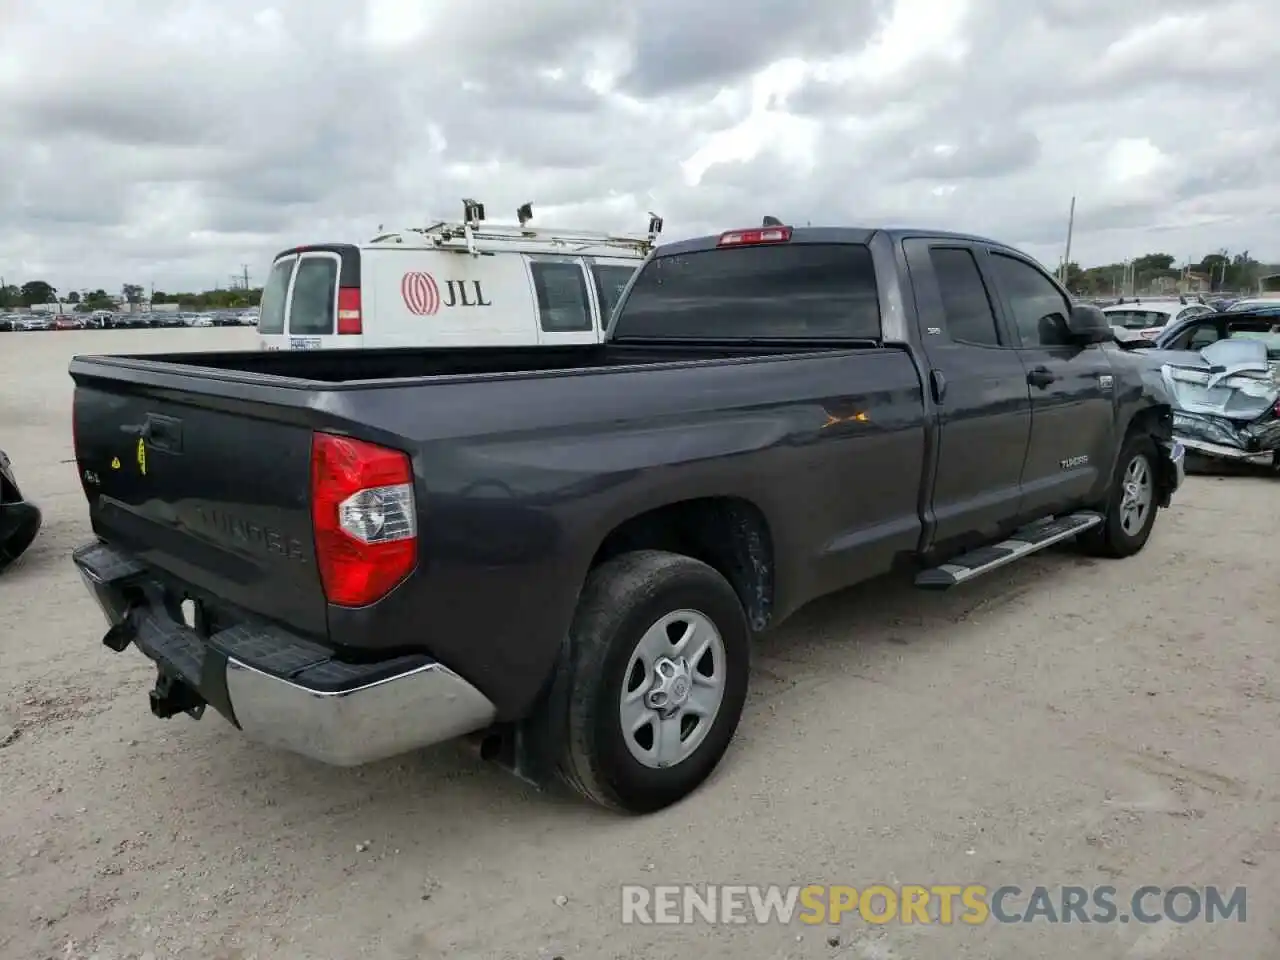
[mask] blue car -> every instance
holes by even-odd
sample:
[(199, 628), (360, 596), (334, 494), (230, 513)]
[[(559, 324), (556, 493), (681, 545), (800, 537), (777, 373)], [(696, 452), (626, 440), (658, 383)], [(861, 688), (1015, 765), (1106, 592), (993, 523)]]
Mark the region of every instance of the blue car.
[(1148, 346), (1133, 351), (1150, 361), (1173, 392), (1175, 437), (1190, 451), (1207, 458), (1280, 466), (1280, 387), (1276, 387), (1276, 371), (1280, 369), (1280, 305), (1239, 312), (1226, 312), (1186, 318), (1172, 323)]

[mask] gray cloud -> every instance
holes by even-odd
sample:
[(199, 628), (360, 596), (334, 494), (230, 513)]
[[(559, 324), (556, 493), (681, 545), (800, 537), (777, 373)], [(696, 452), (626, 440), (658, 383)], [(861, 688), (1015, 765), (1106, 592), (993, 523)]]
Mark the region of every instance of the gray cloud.
[[(120, 0), (109, 7), (48, 0), (5, 8), (0, 55), (0, 275), (43, 278), (66, 288), (155, 281), (159, 287), (204, 287), (248, 262), (259, 278), (274, 251), (311, 238), (365, 239), (378, 227), (452, 215), (462, 195), (482, 197), (496, 217), (531, 199), (542, 222), (638, 230), (650, 208), (664, 214), (671, 237), (750, 223), (766, 212), (799, 222), (934, 225), (986, 233), (1023, 246), (1046, 262), (1057, 260), (1070, 195), (1079, 195), (1074, 253), (1096, 263), (1163, 247), (1181, 257), (1229, 246), (1280, 260), (1272, 223), (1280, 201), (1280, 177), (1270, 160), (1280, 148), (1280, 37), (1263, 28), (1273, 3), (1232, 0), (1210, 8), (1184, 0), (975, 0), (945, 4), (892, 0), (852, 5), (834, 0), (602, 3), (598, 0), (420, 0), (276, 0)], [(396, 8), (420, 8), (424, 16), (396, 19)]]

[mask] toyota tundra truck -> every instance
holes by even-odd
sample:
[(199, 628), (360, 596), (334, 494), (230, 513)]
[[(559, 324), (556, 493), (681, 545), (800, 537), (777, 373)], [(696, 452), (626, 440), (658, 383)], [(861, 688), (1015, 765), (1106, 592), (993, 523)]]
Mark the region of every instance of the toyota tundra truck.
[[(748, 686), (752, 640), (816, 597), (896, 570), (926, 591), (952, 588), (1063, 541), (1115, 559), (1140, 552), (1183, 477), (1182, 450), (1172, 438), (1170, 405), (1096, 308), (1076, 304), (1035, 260), (990, 239), (941, 232), (787, 227), (769, 219), (764, 226), (663, 245), (652, 251), (621, 294), (603, 343), (553, 347), (201, 353), (73, 359), (75, 455), (95, 537), (73, 559), (108, 622), (103, 644), (116, 653), (134, 647), (157, 669), (149, 706), (159, 718), (215, 710), (251, 738), (334, 765), (359, 765), (458, 737), (537, 785), (560, 779), (591, 800), (626, 813), (654, 812), (688, 795), (714, 771), (738, 727)], [(327, 293), (285, 309), (338, 311), (343, 283), (359, 283), (359, 248), (334, 246), (342, 262)], [(584, 283), (545, 289), (546, 309), (576, 309), (590, 300)]]

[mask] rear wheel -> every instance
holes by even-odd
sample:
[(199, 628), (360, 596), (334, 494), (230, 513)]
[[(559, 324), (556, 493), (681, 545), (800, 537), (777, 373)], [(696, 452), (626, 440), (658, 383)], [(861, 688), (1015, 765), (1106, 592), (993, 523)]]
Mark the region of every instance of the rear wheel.
[(1101, 525), (1090, 530), (1081, 536), (1081, 544), (1088, 552), (1101, 556), (1120, 558), (1131, 556), (1143, 548), (1150, 536), (1158, 512), (1156, 482), (1157, 447), (1149, 436), (1136, 434), (1126, 438), (1118, 458)]
[(573, 648), (568, 737), (559, 765), (562, 778), (580, 793), (598, 804), (629, 813), (649, 813), (674, 803), (695, 790), (715, 769), (734, 735), (745, 703), (749, 670), (750, 634), (740, 602), (731, 585), (715, 569), (688, 557), (656, 551), (640, 551), (619, 556), (590, 573), (571, 629)]

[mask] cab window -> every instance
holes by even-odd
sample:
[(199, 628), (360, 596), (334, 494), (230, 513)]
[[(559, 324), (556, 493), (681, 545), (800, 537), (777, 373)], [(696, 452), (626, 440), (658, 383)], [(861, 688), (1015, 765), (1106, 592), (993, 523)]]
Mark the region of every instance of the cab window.
[(1070, 309), (1068, 301), (1053, 283), (1036, 268), (1017, 258), (993, 252), (991, 259), (997, 282), (1009, 302), (1023, 346), (1060, 346), (1070, 343), (1067, 326)]

